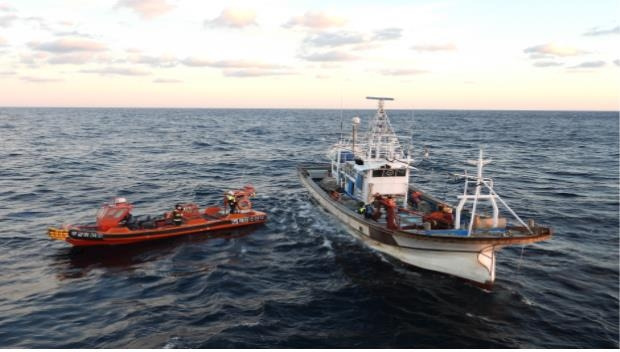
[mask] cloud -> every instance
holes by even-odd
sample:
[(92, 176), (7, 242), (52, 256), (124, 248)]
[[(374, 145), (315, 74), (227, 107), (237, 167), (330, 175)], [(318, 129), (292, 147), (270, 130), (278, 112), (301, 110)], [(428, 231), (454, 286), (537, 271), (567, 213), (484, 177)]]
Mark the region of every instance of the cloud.
[(64, 80), (57, 78), (32, 77), (34, 76), (23, 76), (19, 78), (23, 81), (34, 83), (45, 83), (60, 82)]
[(168, 4), (166, 0), (119, 0), (115, 7), (120, 8), (125, 7), (134, 11), (140, 16), (145, 19), (151, 19), (165, 14), (173, 10), (174, 6)]
[(231, 77), (253, 77), (270, 76), (291, 75), (296, 73), (289, 71), (275, 70), (253, 69), (243, 69), (239, 70), (224, 70), (223, 72), (224, 76)]
[(414, 69), (389, 69), (387, 70), (383, 70), (379, 72), (383, 74), (383, 75), (398, 76), (402, 76), (415, 75), (428, 73), (430, 72), (426, 70)]
[(49, 56), (49, 54), (40, 52), (32, 53), (33, 52), (29, 53), (24, 53), (20, 54), (20, 61), (21, 63), (32, 67), (37, 65), (40, 62), (46, 60)]
[(148, 66), (157, 67), (168, 68), (176, 66), (179, 62), (177, 58), (171, 55), (152, 56), (142, 55), (132, 55), (126, 60), (132, 63), (150, 65)]
[(47, 62), (50, 64), (82, 64), (94, 61), (93, 60), (93, 53), (70, 53), (68, 54), (57, 55), (48, 59)]
[(111, 75), (132, 76), (145, 76), (150, 74), (150, 72), (138, 68), (128, 67), (107, 67), (100, 69), (89, 69), (78, 71), (84, 73), (94, 73), (104, 75)]
[(0, 16), (0, 27), (1, 27), (5, 28), (10, 26), (14, 20), (15, 21), (18, 17), (17, 16), (9, 14), (10, 15), (4, 15)]
[(223, 69), (223, 75), (229, 77), (252, 77), (267, 76), (288, 75), (297, 74), (294, 72), (290, 71), (288, 66), (278, 64), (259, 62), (261, 61), (235, 60), (211, 60), (200, 58), (194, 58), (190, 57), (181, 61), (182, 64), (192, 67), (206, 67)]
[(12, 14), (12, 12), (15, 12), (15, 9), (8, 5), (3, 3), (0, 3), (0, 27), (5, 28), (9, 27), (12, 23), (14, 21), (18, 18), (16, 15)]
[(200, 58), (189, 57), (181, 61), (184, 65), (192, 67), (205, 67), (210, 66), (211, 62), (212, 61)]
[(0, 47), (2, 46), (6, 46), (7, 44), (7, 43), (6, 39), (1, 36), (0, 37)]
[(339, 27), (345, 24), (346, 21), (344, 19), (337, 17), (328, 15), (323, 12), (306, 12), (303, 16), (299, 16), (291, 18), (288, 22), (283, 25), (284, 28), (303, 27), (314, 29), (324, 29), (332, 27)]
[(379, 47), (378, 42), (400, 38), (402, 29), (396, 28), (385, 28), (387, 29), (376, 30), (371, 34), (365, 35), (361, 33), (346, 31), (342, 31), (322, 32), (308, 35), (303, 42), (306, 45), (317, 47), (335, 47), (349, 45), (353, 45), (349, 50), (366, 50)]
[(243, 68), (266, 69), (283, 69), (288, 67), (281, 65), (277, 64), (265, 63), (256, 61), (238, 60), (210, 60), (199, 58), (194, 58), (190, 57), (181, 61), (184, 65), (194, 67), (202, 67), (225, 68)]
[(76, 25), (76, 23), (68, 20), (62, 20), (57, 22), (59, 25), (71, 27)]
[(617, 59), (612, 62), (617, 66), (620, 66), (620, 59)]
[(304, 39), (304, 43), (320, 47), (325, 46), (330, 47), (334, 47), (343, 45), (364, 43), (365, 41), (364, 36), (358, 33), (348, 32), (340, 31), (342, 32), (325, 32), (309, 36)]
[(92, 35), (74, 30), (70, 30), (72, 31), (60, 31), (54, 32), (55, 37), (56, 36), (65, 37), (79, 37), (88, 38), (92, 39), (94, 37)]
[(373, 40), (381, 40), (379, 41), (397, 39), (401, 37), (402, 37), (402, 29), (400, 28), (387, 28), (383, 29), (374, 31)]
[(215, 61), (211, 63), (210, 67), (225, 68), (250, 68), (271, 69), (278, 69), (285, 68), (285, 66), (274, 64), (258, 62), (239, 60), (218, 60), (220, 61)]
[(220, 27), (237, 28), (241, 28), (254, 25), (257, 25), (256, 20), (256, 14), (254, 10), (238, 9), (230, 9), (224, 9), (219, 16), (211, 20), (206, 20), (203, 24), (207, 27)]
[(14, 71), (0, 71), (0, 76), (11, 76), (16, 75), (16, 72)]
[(359, 58), (346, 52), (338, 51), (329, 51), (325, 52), (308, 54), (305, 54), (298, 56), (308, 61), (316, 61), (320, 62), (329, 61), (347, 61), (356, 60)]
[(366, 42), (358, 44), (352, 47), (351, 50), (356, 51), (368, 50), (380, 48), (382, 46), (376, 42), (366, 41)]
[(25, 21), (29, 24), (34, 24), (34, 27), (42, 30), (49, 31), (51, 30), (51, 26), (49, 25), (48, 21), (41, 17), (35, 16), (29, 16), (22, 19)]
[(447, 44), (429, 44), (415, 45), (410, 48), (414, 50), (422, 52), (431, 52), (450, 51), (454, 51), (456, 50), (456, 46), (454, 44), (450, 43), (445, 43)]
[(602, 29), (598, 27), (596, 27), (592, 28), (583, 34), (585, 36), (598, 36), (609, 35), (620, 34), (620, 26), (617, 26), (612, 28), (606, 29)]
[(532, 60), (545, 59), (554, 59), (555, 57), (556, 56), (545, 54), (531, 54), (527, 57)]
[(573, 69), (586, 68), (598, 68), (603, 67), (607, 64), (603, 61), (586, 61), (588, 62), (583, 62), (577, 65), (569, 67), (569, 68)]
[(80, 38), (64, 38), (51, 42), (40, 43), (38, 42), (32, 42), (28, 44), (32, 49), (42, 51), (57, 53), (82, 52), (98, 52), (107, 50), (106, 46), (99, 42), (92, 40)]
[(533, 66), (538, 67), (552, 67), (563, 66), (564, 64), (559, 62), (551, 61), (541, 61), (533, 63)]
[(9, 5), (4, 3), (0, 3), (0, 12), (14, 12), (15, 10), (14, 8)]
[(154, 80), (153, 79), (153, 83), (182, 83), (183, 81), (176, 79), (167, 79), (159, 78)]
[[(47, 45), (51, 43), (39, 44), (41, 43), (30, 43), (27, 45), (36, 50), (29, 52), (20, 54), (20, 63), (31, 66), (35, 66), (41, 63), (45, 63), (54, 65), (73, 64), (102, 63), (109, 63), (119, 60), (114, 60), (103, 51), (97, 49), (93, 51), (87, 51), (89, 47), (78, 46), (78, 47), (58, 45)], [(55, 51), (42, 49), (54, 49)]]
[(549, 55), (562, 57), (575, 56), (585, 54), (588, 52), (579, 49), (567, 46), (562, 46), (557, 44), (551, 43), (544, 44), (530, 47), (524, 49), (524, 53), (533, 54)]

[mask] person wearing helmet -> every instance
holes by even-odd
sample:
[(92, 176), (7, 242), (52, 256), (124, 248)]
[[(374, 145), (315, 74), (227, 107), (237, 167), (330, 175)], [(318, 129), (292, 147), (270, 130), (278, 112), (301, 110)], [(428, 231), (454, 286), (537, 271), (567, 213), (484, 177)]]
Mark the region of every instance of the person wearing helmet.
[(237, 203), (236, 198), (233, 191), (228, 191), (226, 194), (226, 198), (225, 196), (226, 201), (230, 208), (230, 213), (234, 213), (235, 211), (236, 205)]
[(183, 220), (183, 208), (182, 204), (179, 203), (175, 205), (175, 208), (172, 213), (172, 218), (173, 224), (178, 226), (182, 224)]

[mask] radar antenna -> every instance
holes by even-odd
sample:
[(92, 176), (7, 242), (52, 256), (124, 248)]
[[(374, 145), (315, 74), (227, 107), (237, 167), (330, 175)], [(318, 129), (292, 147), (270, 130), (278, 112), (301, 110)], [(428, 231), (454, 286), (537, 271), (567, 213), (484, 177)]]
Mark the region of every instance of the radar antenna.
[(373, 100), (384, 100), (393, 101), (394, 99), (395, 98), (387, 97), (379, 97), (367, 96), (366, 99)]

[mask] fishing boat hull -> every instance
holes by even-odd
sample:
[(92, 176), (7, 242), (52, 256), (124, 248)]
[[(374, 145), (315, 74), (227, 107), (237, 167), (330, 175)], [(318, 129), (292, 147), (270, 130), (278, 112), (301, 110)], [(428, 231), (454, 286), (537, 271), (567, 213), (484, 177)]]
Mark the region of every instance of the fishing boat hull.
[(311, 197), (322, 207), (344, 224), (349, 233), (371, 248), (395, 258), (401, 262), (421, 268), (451, 275), (483, 285), (492, 285), (495, 279), (496, 251), (506, 245), (525, 244), (540, 241), (551, 237), (551, 232), (542, 230), (535, 232), (532, 236), (510, 237), (464, 237), (438, 233), (431, 235), (423, 231), (416, 232), (387, 229), (385, 225), (365, 217), (335, 200), (317, 182), (329, 172), (330, 164), (307, 164), (298, 167), (298, 175), (303, 185), (308, 191)]
[(217, 218), (213, 218), (203, 217), (187, 221), (181, 225), (174, 225), (168, 224), (150, 229), (146, 229), (132, 230), (126, 227), (115, 227), (105, 231), (99, 231), (92, 227), (76, 225), (61, 229), (51, 228), (47, 232), (52, 239), (63, 240), (75, 246), (100, 246), (123, 245), (189, 235), (203, 234), (208, 232), (239, 228), (252, 225), (261, 224), (267, 221), (267, 217), (266, 213), (258, 211), (249, 211), (251, 212), (227, 214)]

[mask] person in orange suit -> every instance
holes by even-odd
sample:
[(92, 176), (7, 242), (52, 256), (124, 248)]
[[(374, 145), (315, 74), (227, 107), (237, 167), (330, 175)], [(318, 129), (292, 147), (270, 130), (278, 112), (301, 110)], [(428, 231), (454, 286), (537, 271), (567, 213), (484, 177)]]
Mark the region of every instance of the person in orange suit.
[(438, 210), (424, 216), (423, 219), (424, 222), (429, 222), (431, 225), (431, 229), (452, 229), (454, 221), (451, 208), (442, 204), (438, 206)]

